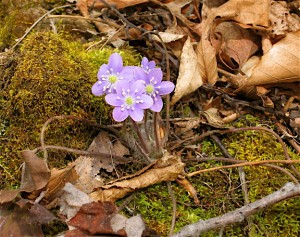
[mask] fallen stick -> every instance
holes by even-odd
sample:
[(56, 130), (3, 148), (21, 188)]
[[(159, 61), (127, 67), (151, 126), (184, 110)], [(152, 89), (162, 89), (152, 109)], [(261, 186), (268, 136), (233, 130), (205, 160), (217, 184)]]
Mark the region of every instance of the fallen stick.
[(205, 220), (200, 220), (193, 224), (188, 225), (184, 227), (178, 232), (171, 237), (190, 237), (199, 236), (204, 233), (208, 231), (218, 229), (227, 226), (227, 225), (242, 222), (248, 217), (274, 204), (287, 199), (291, 198), (295, 196), (300, 195), (300, 184), (295, 184), (290, 182), (285, 184), (282, 188), (265, 197), (254, 202), (246, 205), (231, 212), (229, 212), (223, 215)]

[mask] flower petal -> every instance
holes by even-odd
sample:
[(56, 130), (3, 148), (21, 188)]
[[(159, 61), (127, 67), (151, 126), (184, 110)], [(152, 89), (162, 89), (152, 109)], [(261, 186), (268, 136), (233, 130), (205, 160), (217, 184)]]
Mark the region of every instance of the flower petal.
[(153, 100), (154, 102), (152, 106), (151, 105), (150, 109), (155, 112), (160, 112), (162, 110), (163, 106), (163, 102), (161, 97), (160, 96), (156, 96), (154, 100)]
[(162, 81), (163, 75), (162, 70), (159, 68), (155, 68), (151, 70), (148, 75), (148, 80), (150, 80), (148, 81), (153, 80), (153, 82), (161, 83), (160, 82)]
[(153, 104), (153, 100), (150, 96), (146, 95), (141, 95), (141, 100), (144, 102), (137, 104), (141, 109), (146, 109), (150, 108)]
[(97, 81), (92, 87), (92, 93), (97, 96), (101, 96), (105, 94), (105, 90), (104, 92), (103, 89), (106, 84), (105, 82), (101, 81)]
[(122, 70), (119, 75), (119, 79), (129, 81), (131, 81), (135, 79), (135, 72), (136, 68), (139, 68), (136, 66), (124, 66)]
[(110, 56), (108, 64), (109, 69), (113, 69), (113, 73), (120, 72), (123, 68), (123, 61), (121, 55), (117, 53), (114, 53)]
[(128, 110), (130, 116), (134, 121), (138, 122), (143, 120), (144, 114), (144, 110), (140, 108), (137, 105), (136, 107), (135, 105), (134, 110)]
[(121, 97), (125, 97), (122, 94), (123, 88), (126, 92), (130, 87), (130, 83), (126, 82), (128, 81), (123, 80), (119, 80), (115, 83), (116, 93)]
[(145, 67), (147, 67), (149, 62), (148, 58), (144, 57), (143, 56), (141, 63), (142, 68), (145, 69), (147, 68)]
[(157, 91), (158, 89), (159, 95), (165, 95), (170, 93), (174, 90), (175, 86), (172, 82), (166, 81), (162, 81), (156, 88)]
[(100, 81), (102, 78), (102, 76), (106, 76), (108, 73), (108, 65), (106, 64), (102, 64), (104, 65), (101, 65), (98, 71), (97, 76)]
[(134, 71), (134, 79), (137, 80), (142, 80), (149, 83), (147, 74), (146, 73), (142, 68), (138, 67), (136, 67)]
[(144, 81), (140, 80), (139, 80), (135, 81), (135, 82), (131, 84), (130, 89), (132, 93), (133, 96), (133, 94), (138, 95), (142, 95), (140, 94), (144, 93), (145, 89), (145, 85)]
[(150, 61), (148, 64), (148, 66), (150, 70), (154, 69), (156, 65), (155, 61)]
[(124, 104), (124, 100), (121, 98), (116, 94), (108, 94), (105, 96), (105, 100), (109, 105), (116, 106), (120, 106)]
[(119, 107), (115, 107), (113, 111), (113, 117), (115, 121), (120, 122), (124, 121), (128, 116), (129, 114), (127, 110), (125, 109), (126, 110), (121, 110), (121, 108)]

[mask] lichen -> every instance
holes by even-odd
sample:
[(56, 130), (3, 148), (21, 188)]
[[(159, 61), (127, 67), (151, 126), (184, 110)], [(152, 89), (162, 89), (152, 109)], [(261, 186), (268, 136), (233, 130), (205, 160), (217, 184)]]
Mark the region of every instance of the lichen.
[[(22, 161), (18, 155), (21, 150), (28, 149), (33, 149), (40, 146), (40, 134), (43, 124), (51, 117), (59, 115), (73, 115), (103, 124), (110, 122), (111, 108), (104, 103), (103, 97), (97, 97), (91, 94), (91, 88), (97, 79), (97, 71), (102, 64), (107, 63), (109, 55), (115, 50), (108, 48), (102, 50), (96, 49), (86, 52), (84, 45), (69, 40), (67, 35), (40, 32), (32, 34), (25, 40), (21, 48), (21, 53), (17, 60), (14, 74), (4, 91), (0, 91), (0, 119), (1, 123), (0, 128), (0, 181), (0, 188), (16, 186), (18, 182), (20, 174), (19, 168)], [(62, 120), (51, 123), (46, 131), (45, 144), (57, 145), (80, 149), (87, 149), (91, 141), (98, 131), (87, 123), (71, 120)], [(61, 167), (74, 158), (72, 155), (57, 151), (52, 151), (49, 155), (50, 166)], [(140, 55), (128, 49), (120, 52), (125, 57), (124, 61), (136, 64), (140, 63)]]

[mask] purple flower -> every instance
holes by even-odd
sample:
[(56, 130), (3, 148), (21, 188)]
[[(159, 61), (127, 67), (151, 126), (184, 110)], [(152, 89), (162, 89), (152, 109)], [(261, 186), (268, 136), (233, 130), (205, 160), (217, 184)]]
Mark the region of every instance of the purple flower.
[(134, 121), (141, 121), (144, 116), (144, 109), (148, 109), (152, 106), (153, 102), (152, 98), (144, 93), (145, 91), (145, 86), (143, 81), (139, 80), (132, 83), (128, 83), (127, 81), (123, 80), (118, 83), (115, 94), (107, 94), (105, 97), (106, 102), (111, 105), (115, 107), (113, 111), (113, 117), (115, 121), (120, 122), (124, 121), (129, 115)]
[(163, 102), (161, 96), (164, 95), (171, 93), (174, 89), (175, 87), (173, 83), (168, 81), (162, 81), (163, 74), (161, 69), (159, 68), (154, 68), (150, 70), (148, 74), (143, 71), (145, 70), (136, 70), (136, 76), (139, 80), (143, 80), (144, 81), (145, 89), (145, 94), (150, 96), (153, 100), (153, 105), (149, 108), (153, 111), (156, 112), (160, 112), (163, 106)]
[(103, 64), (100, 68), (97, 75), (98, 79), (98, 80), (92, 87), (92, 93), (97, 96), (100, 96), (109, 93), (115, 92), (118, 82), (125, 79), (129, 81), (131, 80), (130, 74), (132, 71), (131, 67), (123, 67), (123, 61), (121, 56), (117, 53), (113, 53), (109, 58), (108, 64)]
[(149, 61), (148, 58), (144, 57), (142, 59), (141, 66), (144, 71), (148, 74), (151, 70), (155, 68), (156, 64), (155, 61)]

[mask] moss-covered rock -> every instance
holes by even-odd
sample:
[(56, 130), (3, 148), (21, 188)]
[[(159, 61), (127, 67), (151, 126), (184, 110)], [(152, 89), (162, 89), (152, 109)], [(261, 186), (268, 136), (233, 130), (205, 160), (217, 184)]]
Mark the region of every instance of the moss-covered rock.
[[(96, 49), (87, 53), (82, 44), (69, 42), (67, 38), (63, 38), (62, 35), (50, 33), (36, 33), (30, 35), (24, 42), (21, 48), (21, 54), (16, 60), (16, 66), (13, 76), (4, 90), (0, 92), (0, 172), (1, 188), (15, 185), (20, 173), (19, 168), (21, 162), (17, 152), (26, 149), (32, 149), (40, 146), (39, 140), (41, 129), (46, 120), (56, 115), (73, 115), (101, 123), (107, 122), (110, 118), (110, 107), (105, 104), (103, 98), (92, 95), (91, 88), (97, 79), (97, 71), (102, 64), (107, 62), (113, 49), (107, 48), (101, 51)], [(60, 120), (52, 123), (47, 130), (45, 140), (47, 144), (57, 145), (82, 149), (87, 148), (96, 132), (92, 127), (82, 122), (70, 120)], [(51, 152), (49, 159), (49, 163), (59, 168), (73, 158), (69, 155), (67, 160), (65, 153), (57, 152)], [(140, 61), (140, 56), (133, 51), (121, 50), (126, 62), (137, 65)]]

